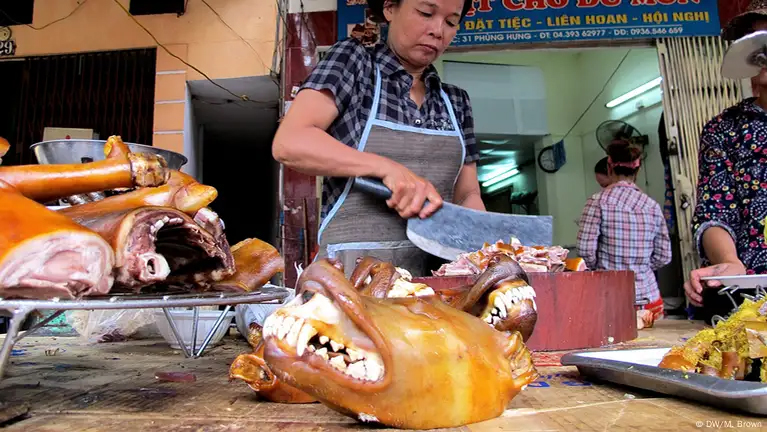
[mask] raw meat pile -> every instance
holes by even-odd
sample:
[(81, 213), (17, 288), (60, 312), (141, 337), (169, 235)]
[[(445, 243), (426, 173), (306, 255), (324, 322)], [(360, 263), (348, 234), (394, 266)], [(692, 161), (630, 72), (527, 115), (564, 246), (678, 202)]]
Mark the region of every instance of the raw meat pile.
[[(160, 156), (131, 152), (119, 137), (113, 136), (104, 145), (105, 160), (80, 164), (0, 166), (0, 298), (69, 299), (120, 291), (138, 292), (149, 287), (249, 292), (258, 289), (276, 273), (284, 271), (284, 262), (274, 247), (257, 239), (248, 239), (231, 248), (224, 233), (224, 226), (218, 215), (207, 207), (217, 196), (216, 188), (198, 183), (192, 176), (168, 168), (166, 161)], [(54, 211), (41, 204), (66, 197), (117, 190), (129, 190), (128, 192)]]
[(501, 254), (509, 256), (516, 260), (525, 272), (565, 272), (567, 255), (569, 251), (559, 246), (544, 247), (540, 246), (531, 247), (522, 245), (517, 238), (512, 238), (510, 245), (499, 240), (491, 245), (486, 243), (482, 249), (474, 252), (462, 254), (453, 262), (442, 265), (437, 271), (433, 272), (434, 276), (456, 276), (477, 275), (483, 272), (492, 257)]

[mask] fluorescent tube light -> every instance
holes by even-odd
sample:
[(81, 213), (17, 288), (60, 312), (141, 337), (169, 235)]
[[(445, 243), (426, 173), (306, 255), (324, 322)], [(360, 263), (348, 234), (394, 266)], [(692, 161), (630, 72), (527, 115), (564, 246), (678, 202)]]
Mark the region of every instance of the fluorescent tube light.
[(517, 166), (516, 162), (512, 162), (510, 163), (494, 164), (488, 165), (481, 167), (481, 171), (483, 171), (479, 173), (479, 181), (482, 182), (488, 181), (496, 177), (505, 173), (509, 170)]
[(487, 189), (485, 193), (490, 194), (491, 194), (496, 191), (503, 189), (513, 184), (514, 180), (513, 176), (512, 176), (491, 186), (491, 187)]
[(482, 183), (482, 187), (488, 187), (493, 185), (501, 181), (505, 180), (518, 174), (519, 174), (519, 170), (515, 168), (504, 173), (491, 178), (488, 180)]
[(641, 86), (634, 89), (607, 103), (606, 106), (608, 108), (612, 108), (640, 95), (649, 91), (656, 87), (660, 86), (663, 77), (659, 77)]

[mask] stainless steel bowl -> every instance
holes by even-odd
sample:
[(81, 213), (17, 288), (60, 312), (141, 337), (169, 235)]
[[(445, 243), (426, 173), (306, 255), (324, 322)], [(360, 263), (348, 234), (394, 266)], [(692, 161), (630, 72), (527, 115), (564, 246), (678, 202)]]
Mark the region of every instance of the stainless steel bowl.
[[(94, 161), (105, 160), (103, 151), (106, 140), (82, 140), (66, 139), (64, 140), (52, 140), (33, 144), (30, 148), (34, 153), (39, 164), (78, 164), (83, 162), (81, 158), (90, 158)], [(132, 143), (126, 143), (133, 153), (149, 153), (162, 156), (168, 163), (170, 169), (179, 170), (189, 161), (184, 155), (174, 152), (150, 146)]]

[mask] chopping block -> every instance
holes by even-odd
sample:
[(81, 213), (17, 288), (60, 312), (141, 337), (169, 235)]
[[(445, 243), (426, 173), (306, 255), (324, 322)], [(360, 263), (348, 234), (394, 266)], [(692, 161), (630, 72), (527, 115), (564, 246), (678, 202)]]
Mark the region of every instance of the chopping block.
[[(594, 348), (632, 340), (638, 338), (635, 304), (635, 277), (633, 271), (586, 271), (582, 272), (542, 273), (528, 272), (529, 283), (535, 291), (538, 317), (533, 334), (525, 344), (534, 351), (561, 351)], [(457, 293), (470, 288), (479, 276), (449, 276), (445, 277), (433, 277), (413, 278), (413, 283), (424, 283), (436, 290), (445, 290)]]

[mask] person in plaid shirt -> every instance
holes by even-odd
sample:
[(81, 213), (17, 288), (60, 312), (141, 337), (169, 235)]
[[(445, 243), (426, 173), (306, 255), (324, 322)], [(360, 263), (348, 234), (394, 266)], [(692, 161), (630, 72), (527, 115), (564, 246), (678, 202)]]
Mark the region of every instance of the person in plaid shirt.
[(590, 270), (631, 270), (635, 273), (636, 289), (636, 301), (650, 301), (639, 308), (651, 311), (655, 320), (663, 316), (663, 304), (654, 272), (669, 263), (672, 257), (669, 233), (660, 205), (637, 187), (635, 180), (641, 165), (641, 151), (624, 141), (612, 143), (608, 148), (608, 169), (612, 183), (588, 199), (582, 214), (577, 239), (578, 252)]

